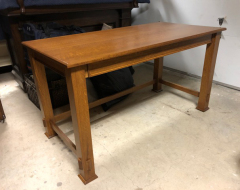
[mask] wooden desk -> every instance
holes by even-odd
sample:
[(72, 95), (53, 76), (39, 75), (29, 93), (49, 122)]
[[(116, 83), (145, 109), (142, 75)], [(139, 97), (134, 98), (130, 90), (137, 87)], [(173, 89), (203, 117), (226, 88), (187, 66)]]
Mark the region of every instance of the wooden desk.
[[(95, 173), (89, 114), (89, 109), (148, 86), (153, 84), (153, 90), (157, 92), (161, 91), (163, 84), (183, 91), (193, 95), (199, 97), (197, 109), (203, 112), (207, 110), (209, 101), (216, 59), (221, 33), (225, 28), (206, 27), (167, 23), (153, 23), (143, 25), (133, 26), (103, 31), (40, 40), (25, 42), (23, 43), (28, 49), (31, 60), (35, 82), (37, 86), (39, 98), (41, 102), (41, 107), (46, 134), (48, 138), (58, 135), (73, 152), (77, 156), (80, 172), (79, 176), (85, 185), (98, 177)], [(151, 60), (155, 60), (154, 67), (153, 80), (139, 86), (136, 86), (112, 96), (88, 103), (86, 82), (86, 78), (91, 77)], [(178, 52), (199, 46), (207, 44), (207, 47), (200, 92), (195, 91), (167, 81), (162, 79), (163, 57)], [(66, 77), (70, 102), (71, 111), (54, 116), (51, 104), (45, 72), (44, 65), (58, 72)], [(56, 124), (59, 121), (72, 116), (73, 127), (75, 138), (75, 144), (62, 132)]]

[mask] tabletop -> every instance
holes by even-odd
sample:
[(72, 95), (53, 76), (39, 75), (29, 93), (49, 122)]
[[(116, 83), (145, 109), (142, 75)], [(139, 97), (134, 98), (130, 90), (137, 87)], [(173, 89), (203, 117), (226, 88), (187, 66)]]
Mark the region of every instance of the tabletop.
[(226, 28), (216, 27), (212, 27), (189, 25), (171, 23), (157, 22), (159, 23), (154, 23), (118, 28), (110, 30), (98, 31), (80, 34), (51, 38), (31, 41), (23, 42), (23, 45), (34, 51), (38, 52), (62, 64), (68, 68), (71, 68), (113, 58), (130, 54), (146, 50), (150, 48), (155, 48), (174, 43), (216, 33), (226, 30)]

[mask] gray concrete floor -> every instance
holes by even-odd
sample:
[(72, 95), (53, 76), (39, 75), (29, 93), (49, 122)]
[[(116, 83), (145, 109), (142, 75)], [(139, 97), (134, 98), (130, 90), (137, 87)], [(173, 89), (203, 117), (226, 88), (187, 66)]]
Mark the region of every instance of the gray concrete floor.
[[(151, 87), (146, 88), (131, 95), (122, 103), (103, 113), (100, 107), (94, 109), (90, 111), (96, 174), (100, 177), (86, 186), (84, 186), (78, 177), (78, 168), (77, 161), (74, 156), (66, 147), (58, 137), (47, 139), (45, 135), (40, 112), (28, 99), (26, 94), (22, 91), (14, 80), (11, 74), (2, 74), (0, 78), (0, 86), (2, 102), (7, 116), (6, 123), (0, 125), (0, 190), (60, 189), (69, 190), (81, 189), (96, 190), (176, 190), (201, 190), (212, 189), (223, 190), (227, 189), (240, 190), (240, 92), (220, 86), (213, 85), (209, 111), (203, 113), (195, 109), (198, 98), (164, 86), (162, 92), (157, 94), (151, 91)], [(200, 85), (199, 80), (164, 70), (164, 79), (198, 90)], [(143, 64), (136, 67), (135, 80), (137, 85), (152, 78), (152, 66)], [(73, 134), (70, 120), (61, 124), (61, 127), (73, 141)]]

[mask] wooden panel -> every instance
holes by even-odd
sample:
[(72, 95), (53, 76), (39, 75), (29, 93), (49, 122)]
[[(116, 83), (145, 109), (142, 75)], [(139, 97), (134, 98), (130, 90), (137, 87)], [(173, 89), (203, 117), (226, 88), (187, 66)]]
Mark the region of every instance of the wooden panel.
[[(23, 9), (19, 10), (19, 8), (3, 10), (0, 10), (0, 14), (5, 15), (7, 22), (9, 22), (11, 26), (11, 36), (6, 33), (6, 37), (13, 64), (14, 75), (16, 78), (20, 86), (24, 89), (24, 80), (23, 76), (28, 73), (27, 65), (24, 59), (24, 55), (21, 42), (22, 42), (23, 38), (21, 30), (22, 24), (28, 22), (34, 23), (45, 22), (49, 22), (53, 21), (64, 24), (81, 26), (86, 32), (101, 30), (102, 26), (102, 23), (107, 23), (112, 25), (115, 27), (123, 26), (119, 13), (124, 9), (130, 14), (133, 7), (138, 7), (130, 3), (111, 3), (109, 4), (96, 4), (72, 5), (50, 6), (41, 6), (27, 7), (24, 13)], [(128, 23), (130, 26), (131, 22), (125, 20), (124, 21), (124, 27)]]
[(203, 45), (207, 44), (211, 42), (211, 36), (209, 35), (207, 36), (202, 37), (192, 40), (188, 40), (176, 43), (175, 43), (161, 47), (150, 49), (125, 56), (117, 57), (119, 58), (110, 59), (91, 64), (88, 65), (89, 77), (97, 76), (98, 75), (116, 70), (120, 69), (147, 61), (161, 57), (162, 57), (175, 53), (189, 49)]
[(131, 10), (129, 9), (122, 9), (118, 12), (120, 12), (120, 23), (121, 27), (128, 26), (132, 25), (131, 24), (132, 19), (131, 16)]
[(197, 91), (195, 91), (191, 89), (189, 89), (180, 85), (173, 83), (163, 80), (160, 80), (161, 83), (168, 86), (179, 90), (195, 96), (198, 97), (199, 97), (199, 92)]
[(168, 46), (170, 44), (175, 44), (194, 39), (203, 37), (221, 31), (225, 30), (225, 28), (209, 27), (196, 26), (168, 23), (162, 23), (158, 22), (149, 24), (118, 28), (111, 30), (100, 31), (54, 38), (38, 40), (39, 41), (33, 41), (23, 42), (24, 45), (58, 61), (69, 68), (76, 67), (76, 66), (90, 64), (110, 59), (123, 57), (131, 54), (140, 54), (138, 53)]
[[(91, 11), (100, 10), (119, 9), (124, 9), (135, 8), (139, 6), (130, 2), (131, 3), (106, 3), (86, 4), (66, 5), (43, 6), (39, 6), (27, 7), (25, 9), (24, 15), (35, 15), (59, 13), (67, 13), (83, 11)], [(19, 8), (11, 8), (4, 10), (0, 10), (0, 14), (11, 16), (17, 16), (22, 15), (22, 10), (19, 10)]]
[(104, 22), (107, 23), (116, 22), (119, 18), (119, 14), (117, 10), (101, 10), (103, 11), (85, 12), (77, 12), (69, 13), (64, 15), (59, 13), (51, 14), (36, 15), (30, 16), (25, 16), (25, 20), (27, 21), (31, 21), (31, 23), (51, 22), (56, 22), (65, 25), (73, 25), (80, 26), (83, 28), (87, 26), (101, 25), (101, 27)]
[(24, 55), (24, 52), (23, 47), (21, 43), (22, 42), (21, 35), (19, 32), (19, 25), (13, 21), (15, 21), (14, 19), (10, 21), (10, 27), (12, 35), (12, 40), (8, 39), (11, 42), (7, 45), (11, 45), (13, 47), (10, 50), (12, 58), (14, 61), (13, 63), (18, 67), (18, 71), (23, 71), (21, 72), (17, 72), (19, 73), (21, 78), (23, 78), (23, 74), (27, 73), (28, 69), (27, 70), (27, 65), (24, 65), (20, 63), (25, 62), (24, 58), (25, 57), (20, 55)]

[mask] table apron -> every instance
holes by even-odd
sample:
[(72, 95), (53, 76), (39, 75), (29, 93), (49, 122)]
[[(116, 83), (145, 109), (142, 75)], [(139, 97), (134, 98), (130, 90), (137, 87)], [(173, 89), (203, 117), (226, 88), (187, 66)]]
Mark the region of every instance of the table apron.
[(92, 77), (106, 73), (127, 67), (151, 60), (162, 57), (179, 52), (193, 48), (203, 45), (211, 43), (212, 37), (212, 35), (206, 35), (206, 36), (195, 38), (188, 40), (182, 41), (175, 43), (159, 47), (152, 48), (144, 51), (140, 51), (135, 53), (106, 60), (101, 61), (94, 63), (88, 64), (88, 77)]

